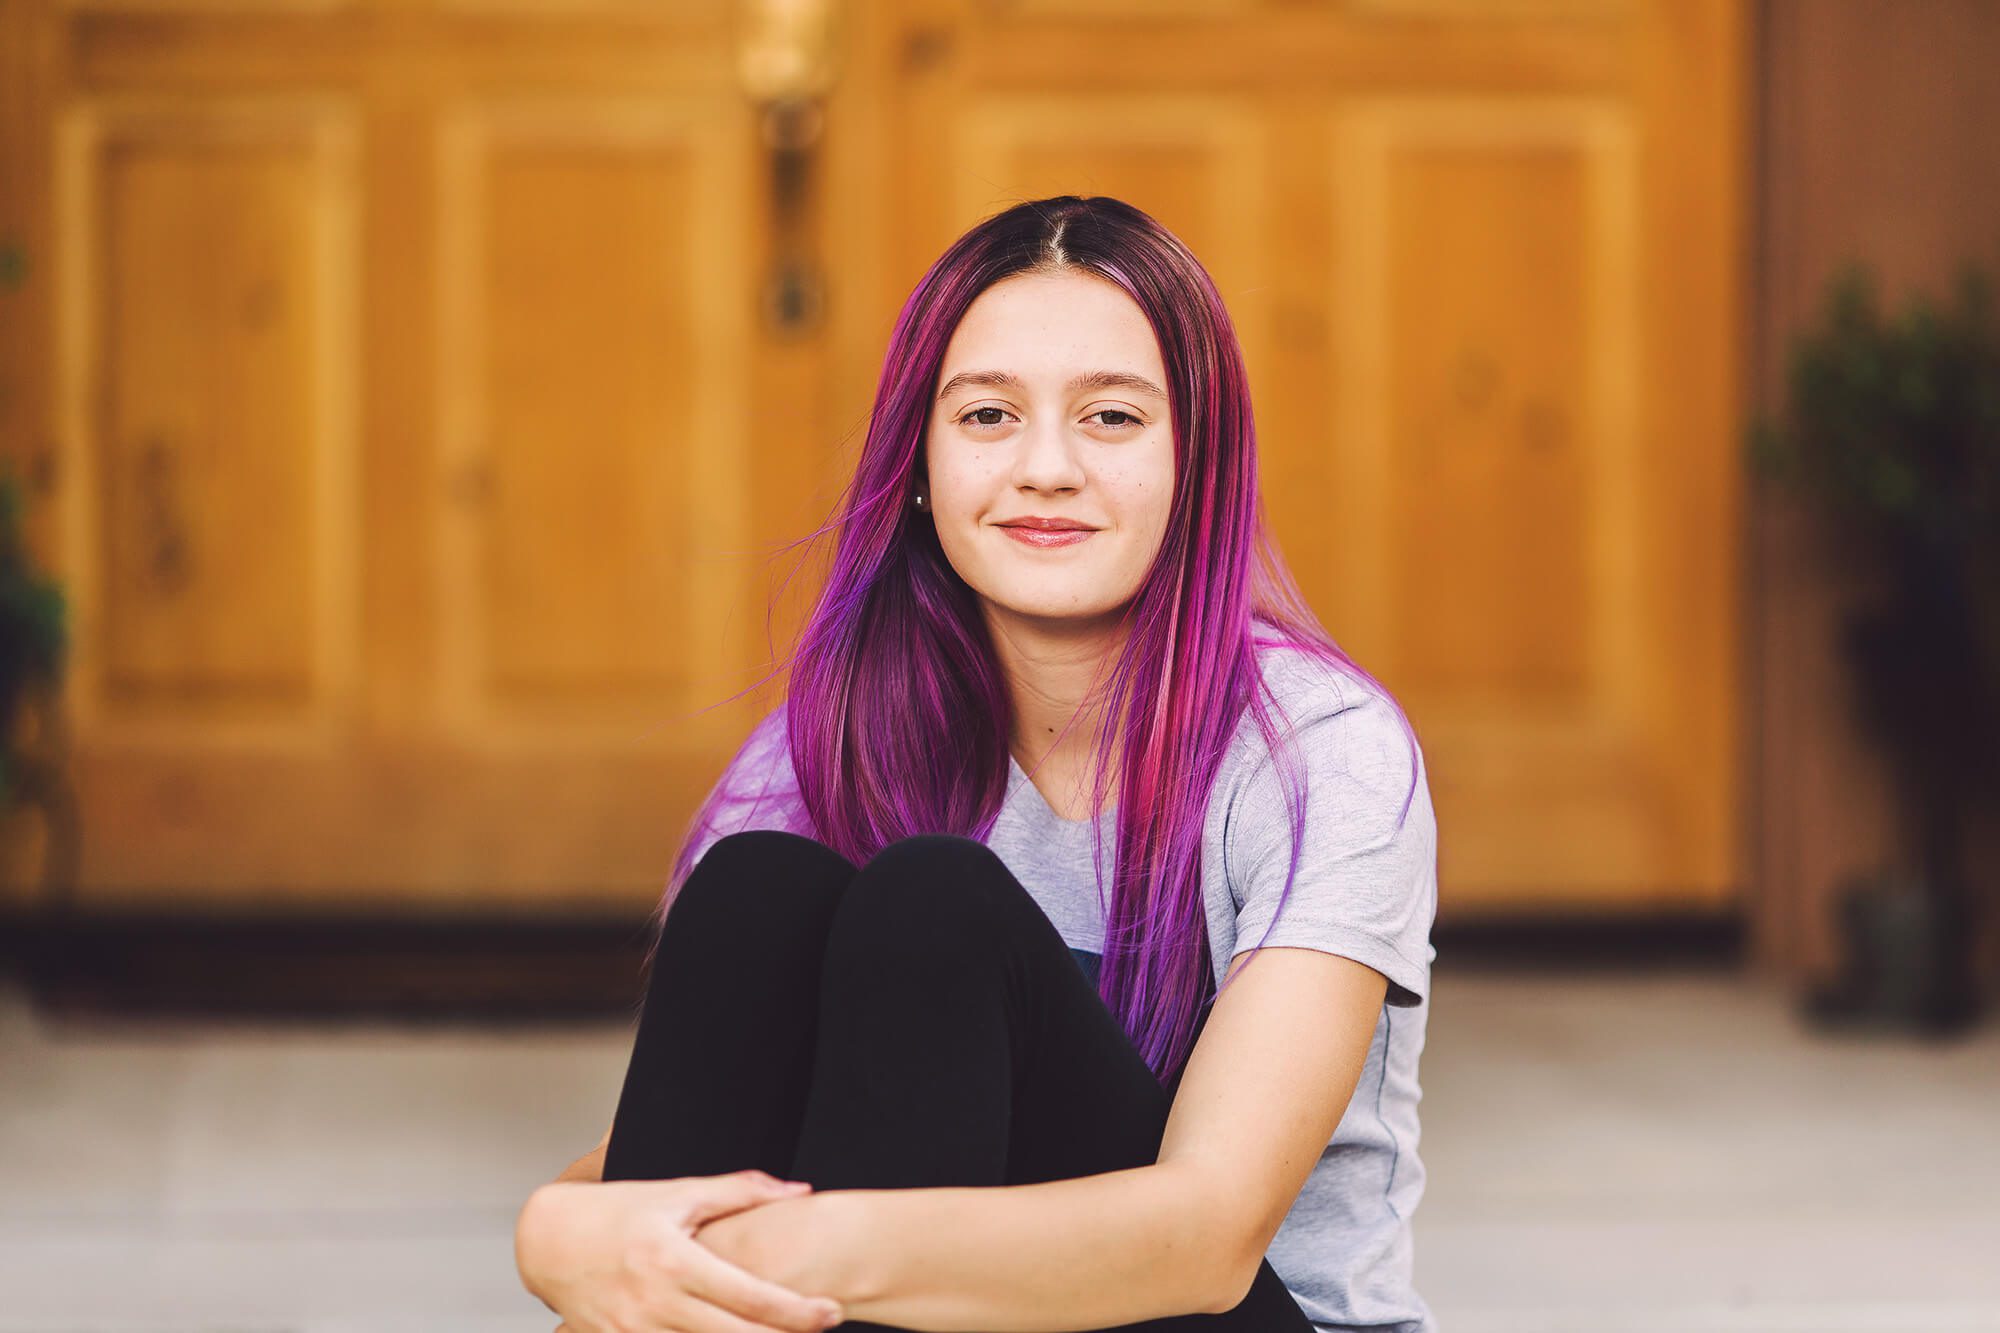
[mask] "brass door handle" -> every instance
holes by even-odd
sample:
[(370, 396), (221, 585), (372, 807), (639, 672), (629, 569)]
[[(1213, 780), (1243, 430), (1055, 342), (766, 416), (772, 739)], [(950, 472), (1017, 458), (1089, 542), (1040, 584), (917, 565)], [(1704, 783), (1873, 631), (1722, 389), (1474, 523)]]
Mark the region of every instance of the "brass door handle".
[(823, 268), (812, 251), (811, 216), (815, 155), (824, 130), (824, 97), (834, 84), (837, 18), (832, 0), (744, 0), (739, 13), (738, 74), (743, 89), (759, 110), (759, 132), (767, 154), (773, 223), (770, 255), (763, 284), (762, 312), (766, 326), (779, 336), (800, 337), (818, 327), (825, 304)]

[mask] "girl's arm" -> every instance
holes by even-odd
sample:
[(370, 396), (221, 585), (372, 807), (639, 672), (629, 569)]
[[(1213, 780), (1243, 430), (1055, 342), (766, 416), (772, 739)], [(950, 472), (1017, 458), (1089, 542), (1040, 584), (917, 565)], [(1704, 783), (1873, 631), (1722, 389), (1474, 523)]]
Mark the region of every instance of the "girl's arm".
[(1108, 1327), (1153, 1318), (1219, 1309), (1231, 1270), (1203, 1173), (1159, 1165), (1031, 1185), (823, 1191), (706, 1224), (694, 1239), (732, 1264), (801, 1293), (838, 1300), (846, 1318), (921, 1330), (977, 1330), (1004, 1333)]
[(1176, 1094), (1156, 1165), (1078, 1178), (1007, 1187), (828, 1191), (708, 1223), (696, 1238), (736, 1264), (794, 1289), (839, 1300), (847, 1318), (938, 1332), (1057, 1333), (1183, 1314), (1226, 1312), (1244, 1299), (1272, 1239), (1343, 1115), (1367, 1055), (1386, 992), (1385, 977), (1360, 963), (1315, 949), (1273, 946), (1217, 999)]

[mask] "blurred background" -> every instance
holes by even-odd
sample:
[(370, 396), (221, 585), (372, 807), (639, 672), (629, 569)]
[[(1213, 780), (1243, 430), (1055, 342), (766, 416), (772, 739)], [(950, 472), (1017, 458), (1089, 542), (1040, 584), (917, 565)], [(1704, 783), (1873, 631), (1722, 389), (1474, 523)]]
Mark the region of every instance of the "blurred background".
[(0, 1330), (533, 1330), (555, 1322), (515, 1279), (510, 1232), (526, 1193), (596, 1143), (616, 1105), (651, 909), (689, 814), (773, 689), (732, 701), (788, 643), (813, 581), (776, 550), (822, 522), (855, 457), (895, 311), (924, 268), (969, 224), (1023, 197), (1110, 193), (1154, 213), (1210, 267), (1249, 357), (1270, 517), (1307, 594), (1337, 639), (1403, 699), (1425, 744), (1441, 831), (1437, 982), (1430, 1016), (1418, 1281), (1448, 1330), (2000, 1330), (2000, 812), (2000, 344), (1988, 283), (2000, 270), (2000, 3), (1941, 0), (0, 0)]

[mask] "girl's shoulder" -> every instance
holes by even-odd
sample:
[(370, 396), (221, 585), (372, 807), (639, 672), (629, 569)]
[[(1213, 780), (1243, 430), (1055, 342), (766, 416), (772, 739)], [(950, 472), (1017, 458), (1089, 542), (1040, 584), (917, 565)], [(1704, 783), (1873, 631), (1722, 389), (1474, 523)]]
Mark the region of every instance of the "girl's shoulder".
[[(1259, 643), (1256, 658), (1261, 678), (1260, 693), (1267, 717), (1280, 736), (1311, 731), (1322, 733), (1337, 732), (1350, 739), (1377, 741), (1390, 734), (1405, 738), (1405, 716), (1400, 704), (1379, 683), (1311, 649), (1286, 643)], [(1233, 742), (1247, 761), (1262, 757), (1268, 748), (1253, 707), (1245, 707)], [(1337, 726), (1324, 725), (1336, 717), (1344, 720)]]
[(774, 769), (790, 774), (790, 749), (788, 731), (788, 701), (782, 700), (753, 725), (730, 764), (730, 771), (738, 769), (760, 773)]
[(752, 726), (719, 783), (723, 800), (733, 807), (760, 814), (777, 806), (788, 811), (796, 802), (800, 788), (789, 737), (787, 705), (782, 700)]
[(1226, 822), (1245, 811), (1282, 804), (1292, 783), (1345, 793), (1337, 798), (1343, 805), (1359, 799), (1390, 801), (1400, 816), (1428, 800), (1426, 764), (1415, 728), (1388, 690), (1358, 671), (1306, 648), (1258, 645), (1264, 716), (1272, 731), (1267, 735), (1253, 706), (1244, 708), (1211, 790), (1211, 813)]
[(783, 704), (760, 717), (737, 748), (693, 814), (678, 855), (672, 883), (678, 883), (715, 843), (729, 834), (756, 829), (803, 831), (799, 788), (790, 755)]

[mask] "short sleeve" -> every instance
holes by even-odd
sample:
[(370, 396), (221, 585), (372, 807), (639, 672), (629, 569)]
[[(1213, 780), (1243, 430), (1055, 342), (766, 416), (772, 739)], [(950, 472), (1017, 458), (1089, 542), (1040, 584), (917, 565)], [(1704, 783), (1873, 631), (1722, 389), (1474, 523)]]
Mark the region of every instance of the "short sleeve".
[(1291, 806), (1274, 757), (1259, 745), (1258, 758), (1243, 780), (1232, 785), (1224, 836), (1224, 863), (1236, 912), (1235, 950), (1277, 946), (1306, 947), (1354, 959), (1388, 979), (1388, 1003), (1405, 1007), (1420, 1004), (1426, 996), (1433, 951), (1429, 936), (1436, 909), (1436, 826), (1421, 749), (1404, 731), (1395, 705), (1382, 694), (1350, 688), (1316, 708), (1292, 709), (1298, 771), (1306, 788), (1305, 828), (1290, 896), (1280, 909), (1292, 844)]

